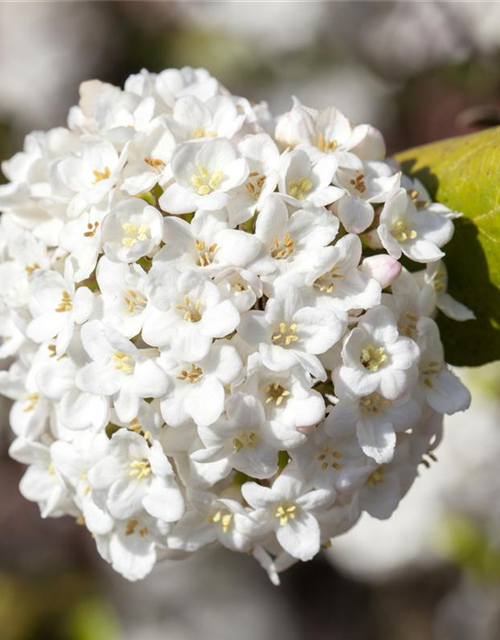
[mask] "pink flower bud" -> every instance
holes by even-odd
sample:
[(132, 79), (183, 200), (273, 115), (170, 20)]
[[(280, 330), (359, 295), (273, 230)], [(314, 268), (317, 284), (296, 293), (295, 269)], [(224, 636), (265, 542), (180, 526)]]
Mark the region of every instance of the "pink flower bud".
[(381, 254), (365, 258), (362, 263), (361, 268), (363, 272), (376, 280), (381, 284), (382, 288), (385, 288), (394, 282), (401, 272), (402, 266), (397, 260), (387, 255)]

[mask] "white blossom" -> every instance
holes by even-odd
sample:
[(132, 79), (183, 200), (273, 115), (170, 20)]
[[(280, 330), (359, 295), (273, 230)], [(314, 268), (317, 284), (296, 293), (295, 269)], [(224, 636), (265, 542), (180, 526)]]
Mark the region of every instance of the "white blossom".
[[(11, 400), (12, 457), (28, 467), (20, 483), (21, 494), (39, 505), (43, 517), (71, 516), (91, 533), (100, 556), (129, 581), (144, 579), (162, 559), (182, 559), (211, 543), (253, 556), (277, 585), (280, 572), (297, 562), (311, 560), (328, 541), (351, 528), (365, 511), (380, 519), (389, 517), (418, 475), (418, 466), (442, 436), (442, 416), (467, 409), (471, 396), (447, 363), (435, 318), (438, 310), (457, 320), (472, 320), (475, 314), (448, 294), (448, 277), (442, 257), (458, 214), (433, 201), (422, 184), (402, 175), (394, 161), (386, 161), (383, 137), (373, 126), (353, 123), (333, 106), (320, 112), (295, 101), (292, 110), (276, 119), (266, 105), (232, 95), (205, 70), (186, 67), (153, 74), (144, 70), (128, 78), (123, 89), (95, 80), (81, 84), (79, 104), (70, 110), (67, 126), (27, 135), (23, 151), (1, 165), (8, 182), (0, 187), (0, 391)], [(424, 265), (419, 272), (402, 268), (401, 255)]]

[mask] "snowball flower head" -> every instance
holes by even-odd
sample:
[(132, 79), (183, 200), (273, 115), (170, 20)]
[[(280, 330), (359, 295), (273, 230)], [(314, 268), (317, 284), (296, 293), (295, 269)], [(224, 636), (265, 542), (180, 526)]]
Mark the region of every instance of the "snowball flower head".
[(28, 135), (24, 149), (1, 167), (10, 182), (0, 187), (0, 353), (11, 367), (0, 372), (0, 393), (11, 399), (12, 457), (28, 467), (19, 487), (25, 498), (38, 503), (43, 517), (71, 516), (94, 537), (100, 556), (129, 580), (142, 579), (164, 558), (182, 558), (209, 544), (218, 543), (235, 552), (251, 553), (277, 583), (279, 572), (296, 562), (311, 560), (331, 539), (354, 525), (363, 511), (388, 518), (417, 476), (420, 461), (439, 442), (443, 414), (466, 410), (470, 395), (447, 365), (435, 318), (437, 309), (463, 322), (474, 314), (446, 292), (445, 246), (452, 236), (454, 212), (433, 204), (421, 185), (403, 176), (393, 162), (386, 162), (382, 135), (369, 125), (355, 125), (334, 107), (321, 112), (295, 102), (290, 112), (275, 119), (264, 104), (254, 105), (232, 94), (201, 68), (132, 75), (122, 89), (96, 81), (82, 84), (80, 103), (71, 109), (67, 127)]

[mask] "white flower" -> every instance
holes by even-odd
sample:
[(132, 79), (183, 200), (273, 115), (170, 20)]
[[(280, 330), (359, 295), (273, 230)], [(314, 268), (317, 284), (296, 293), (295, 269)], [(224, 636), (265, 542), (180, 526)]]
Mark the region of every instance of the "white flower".
[(84, 524), (91, 533), (101, 535), (107, 534), (112, 530), (114, 523), (113, 518), (95, 504), (88, 478), (88, 471), (98, 460), (103, 458), (107, 453), (108, 439), (104, 433), (95, 436), (87, 431), (74, 441), (70, 443), (61, 441), (57, 441), (52, 444), (50, 450), (53, 466), (64, 482), (66, 486), (73, 491), (76, 503), (81, 510)]
[(68, 222), (62, 230), (59, 239), (60, 247), (68, 252), (76, 267), (74, 278), (75, 282), (79, 282), (88, 278), (95, 269), (99, 255), (102, 251), (102, 223), (109, 210), (109, 203), (105, 201), (100, 207), (92, 207), (77, 218)]
[(387, 308), (380, 306), (368, 311), (361, 319), (345, 340), (342, 350), (343, 364), (334, 373), (334, 385), (340, 385), (346, 392), (356, 396), (365, 396), (378, 391), (387, 399), (396, 399), (409, 389), (414, 381), (419, 354), (419, 349), (413, 340), (400, 336), (393, 316)]
[(359, 443), (365, 455), (371, 457), (379, 464), (388, 463), (392, 458), (396, 443), (396, 431), (404, 432), (418, 424), (421, 414), (421, 410), (418, 403), (408, 395), (394, 400), (388, 400), (376, 392), (362, 397), (341, 399), (331, 410), (325, 425), (327, 432), (333, 437), (339, 429), (355, 427)]
[(322, 354), (337, 342), (342, 334), (343, 323), (333, 311), (304, 306), (298, 289), (289, 285), (278, 288), (275, 297), (268, 299), (265, 311), (251, 311), (244, 315), (237, 330), (239, 336), (250, 346), (258, 350), (265, 366), (276, 372), (285, 371), (298, 364), (311, 374), (321, 379), (325, 379), (325, 373), (317, 354)]
[(66, 260), (65, 264), (64, 277), (56, 271), (37, 269), (33, 274), (30, 281), (31, 298), (30, 303), (30, 310), (34, 317), (27, 329), (28, 337), (37, 342), (45, 342), (56, 337), (56, 353), (61, 356), (66, 350), (72, 338), (75, 324), (82, 324), (87, 321), (92, 311), (94, 300), (92, 292), (86, 287), (80, 287), (76, 288), (73, 279), (73, 267), (70, 260)]
[(240, 224), (247, 221), (255, 212), (260, 211), (268, 196), (275, 191), (278, 181), (281, 158), (279, 150), (275, 142), (268, 134), (262, 133), (245, 136), (238, 144), (238, 150), (245, 159), (249, 167), (249, 172), (246, 181), (232, 192), (231, 197), (227, 205), (230, 220), (232, 225)]
[(280, 193), (283, 200), (296, 207), (305, 207), (309, 206), (320, 207), (334, 203), (342, 197), (344, 191), (331, 184), (333, 176), (337, 167), (337, 163), (333, 156), (326, 156), (313, 162), (307, 153), (302, 150), (294, 150), (283, 157), (278, 184)]
[(261, 403), (251, 395), (237, 393), (228, 399), (225, 406), (227, 420), (221, 420), (210, 425), (199, 428), (198, 433), (206, 448), (193, 453), (190, 457), (199, 462), (211, 462), (227, 458), (231, 467), (253, 478), (269, 478), (278, 471), (278, 452), (284, 448), (292, 448), (301, 443), (304, 437), (293, 428), (288, 427), (280, 422), (267, 420)]
[(316, 257), (311, 263), (304, 277), (305, 284), (313, 288), (313, 294), (319, 306), (332, 308), (341, 312), (353, 309), (368, 309), (380, 303), (381, 285), (374, 279), (358, 268), (361, 257), (362, 249), (361, 242), (355, 234), (349, 234), (341, 238), (335, 245), (316, 250)]
[(368, 125), (360, 125), (354, 126), (344, 114), (334, 107), (330, 107), (320, 112), (301, 104), (298, 99), (294, 97), (292, 110), (278, 118), (275, 135), (283, 147), (292, 147), (299, 146), (318, 157), (324, 154), (336, 154), (340, 156), (347, 151), (355, 151), (360, 158), (368, 160), (382, 160), (385, 155), (385, 145), (380, 132)]
[(179, 146), (173, 156), (171, 163), (172, 172), (175, 182), (167, 187), (159, 201), (161, 208), (165, 211), (172, 214), (180, 214), (193, 212), (199, 209), (212, 210), (223, 208), (229, 201), (228, 191), (242, 184), (247, 178), (249, 171), (248, 165), (244, 159), (239, 157), (237, 152), (228, 140), (221, 138), (205, 142), (190, 142)]
[(130, 338), (139, 334), (149, 311), (148, 302), (148, 297), (146, 293), (147, 281), (147, 274), (137, 263), (132, 265), (113, 262), (104, 255), (100, 260), (96, 272), (96, 277), (102, 296), (105, 323), (122, 333), (125, 337)]
[[(9, 184), (0, 186), (0, 357), (8, 360), (0, 374), (0, 393), (11, 400), (12, 457), (29, 466), (19, 486), (26, 498), (39, 503), (43, 518), (70, 515), (89, 530), (103, 559), (128, 580), (141, 580), (163, 559), (182, 559), (212, 542), (254, 557), (277, 585), (280, 572), (300, 561), (310, 560), (331, 540), (351, 528), (364, 512), (387, 519), (416, 479), (419, 465), (441, 439), (443, 414), (467, 409), (471, 396), (446, 363), (435, 317), (438, 310), (463, 321), (475, 316), (448, 294), (442, 248), (451, 237), (457, 213), (435, 202), (421, 184), (402, 175), (396, 162), (386, 159), (383, 137), (373, 126), (353, 124), (333, 106), (320, 112), (295, 102), (291, 111), (275, 120), (266, 103), (252, 103), (229, 92), (205, 70), (187, 67), (152, 74), (144, 70), (128, 79), (123, 89), (95, 80), (81, 85), (79, 104), (70, 110), (67, 127), (28, 134), (23, 151), (1, 165)], [(413, 273), (402, 267), (402, 254), (427, 266)]]
[(228, 299), (223, 299), (221, 292), (213, 282), (201, 273), (187, 269), (181, 272), (168, 264), (157, 262), (149, 273), (147, 291), (154, 307), (145, 322), (143, 334), (145, 341), (149, 344), (157, 346), (169, 345), (178, 356), (186, 360), (198, 360), (206, 356), (214, 338), (222, 338), (232, 333), (240, 322), (240, 315), (234, 304)]
[(116, 185), (120, 173), (126, 161), (127, 155), (127, 147), (119, 154), (111, 143), (98, 137), (89, 137), (82, 140), (82, 145), (78, 155), (69, 155), (61, 159), (54, 167), (53, 192), (48, 197), (49, 203), (52, 199), (56, 202), (61, 199), (68, 199), (67, 213), (70, 218), (75, 218), (85, 211), (90, 206), (99, 204)]
[(437, 308), (450, 318), (457, 321), (465, 321), (475, 319), (475, 314), (463, 304), (454, 299), (447, 291), (448, 285), (448, 275), (446, 267), (443, 261), (439, 261), (427, 264), (425, 271), (414, 274), (418, 283), (430, 284), (434, 289), (436, 293), (436, 304)]
[(171, 178), (170, 162), (176, 147), (175, 141), (171, 133), (162, 126), (157, 126), (152, 131), (139, 136), (131, 142), (128, 151), (128, 161), (123, 172), (123, 182), (120, 187), (122, 191), (133, 196), (149, 192), (158, 184), (163, 188)]
[(352, 424), (337, 424), (331, 413), (324, 422), (308, 435), (307, 440), (302, 446), (290, 451), (291, 458), (307, 483), (317, 489), (328, 489), (332, 494), (332, 502), (337, 492), (346, 493), (361, 485), (370, 473), (374, 466), (372, 462), (363, 452), (352, 429)]
[(348, 232), (360, 233), (366, 230), (372, 223), (374, 219), (374, 204), (383, 203), (393, 191), (399, 187), (401, 177), (401, 173), (396, 173), (386, 164), (382, 162), (362, 162), (357, 157), (350, 153), (349, 158), (354, 160), (349, 167), (346, 163), (336, 171), (335, 182), (347, 192), (336, 204), (336, 210), (343, 225)]
[(151, 447), (143, 437), (135, 433), (121, 429), (110, 438), (109, 453), (90, 468), (88, 478), (96, 503), (107, 509), (113, 518), (122, 520), (134, 517), (144, 509), (148, 514), (165, 522), (175, 522), (184, 514), (184, 501), (175, 479), (173, 470), (158, 441), (153, 442)]
[(111, 564), (112, 568), (130, 581), (142, 580), (151, 572), (159, 558), (164, 558), (168, 553), (165, 542), (165, 538), (173, 526), (150, 516), (146, 512), (129, 519), (115, 521), (113, 530), (105, 535), (95, 535), (97, 550), (104, 560)]
[(164, 237), (165, 245), (155, 257), (155, 262), (170, 262), (178, 268), (184, 268), (189, 267), (200, 270), (209, 275), (216, 274), (222, 270), (232, 267), (253, 267), (255, 262), (263, 251), (263, 247), (256, 236), (230, 227), (226, 210), (214, 211), (198, 210), (190, 224), (180, 218), (166, 217), (164, 223)]
[(420, 387), (430, 407), (439, 413), (452, 414), (458, 411), (464, 411), (470, 406), (471, 398), (470, 393), (455, 374), (448, 368), (444, 361), (444, 353), (443, 346), (440, 340), (439, 330), (435, 322), (429, 318), (423, 318), (418, 325), (418, 342), (421, 352), (419, 368), (420, 372)]
[(190, 491), (188, 497), (190, 504), (195, 510), (188, 510), (180, 521), (173, 529), (168, 538), (168, 544), (170, 548), (193, 552), (218, 540), (224, 546), (232, 550), (241, 551), (249, 551), (251, 544), (247, 534), (249, 527), (245, 510), (234, 491), (227, 490), (218, 495), (210, 492)]
[(105, 217), (102, 232), (102, 239), (104, 251), (108, 258), (115, 262), (134, 262), (144, 256), (152, 254), (162, 240), (163, 230), (163, 218), (157, 209), (138, 198), (132, 198), (121, 201), (111, 213)]
[(261, 532), (274, 531), (277, 539), (284, 550), (294, 557), (304, 561), (312, 559), (319, 550), (321, 539), (320, 527), (314, 515), (315, 510), (320, 510), (333, 501), (335, 495), (327, 490), (308, 491), (300, 475), (289, 467), (276, 479), (271, 487), (262, 486), (252, 482), (245, 483), (242, 487), (242, 493), (245, 499), (254, 510), (250, 517)]
[(224, 410), (225, 396), (224, 387), (234, 382), (240, 374), (242, 367), (242, 361), (236, 349), (225, 341), (218, 341), (204, 358), (193, 361), (178, 360), (171, 352), (163, 352), (161, 358), (161, 364), (170, 381), (170, 386), (161, 403), (161, 410), (166, 423), (173, 426), (180, 426), (192, 419), (196, 424), (201, 426), (210, 424), (216, 421)]
[(121, 420), (130, 421), (137, 416), (140, 398), (153, 398), (162, 396), (167, 388), (167, 380), (155, 357), (154, 350), (139, 350), (134, 344), (123, 337), (120, 333), (96, 320), (84, 325), (81, 336), (83, 347), (92, 360), (77, 373), (76, 384), (82, 390), (97, 395), (112, 396), (117, 413)]
[(173, 134), (178, 142), (184, 142), (192, 140), (208, 139), (216, 137), (231, 139), (243, 125), (245, 118), (244, 114), (239, 113), (234, 101), (229, 96), (215, 96), (204, 102), (192, 95), (179, 98), (175, 103), (171, 116), (166, 116), (165, 121), (169, 129)]
[(337, 234), (339, 225), (336, 217), (323, 208), (300, 209), (295, 211), (289, 216), (287, 207), (277, 195), (268, 197), (257, 219), (255, 229), (255, 236), (260, 239), (264, 246), (270, 262), (274, 268), (274, 272), (263, 280), (271, 280), (281, 275), (293, 279), (297, 271), (307, 273), (314, 262), (318, 251), (333, 241)]
[(252, 354), (248, 360), (247, 369), (248, 373), (244, 388), (261, 402), (268, 420), (275, 420), (295, 428), (307, 428), (319, 423), (323, 419), (325, 412), (325, 403), (321, 394), (312, 388), (314, 383), (310, 375), (304, 372), (300, 366), (296, 366), (284, 372), (276, 372), (266, 368), (262, 363), (261, 357), (257, 354)]
[(446, 244), (452, 237), (454, 228), (451, 220), (440, 212), (435, 212), (427, 208), (417, 209), (405, 189), (399, 189), (387, 200), (381, 213), (378, 229), (378, 235), (383, 246), (392, 257), (399, 259), (402, 253), (416, 262), (431, 262), (439, 260), (444, 255), (440, 248)]
[(66, 514), (78, 516), (78, 509), (74, 505), (71, 495), (58, 475), (52, 461), (49, 448), (41, 443), (18, 438), (12, 444), (9, 450), (10, 457), (28, 466), (19, 486), (21, 494), (28, 500), (38, 503), (43, 518), (52, 517), (59, 517)]

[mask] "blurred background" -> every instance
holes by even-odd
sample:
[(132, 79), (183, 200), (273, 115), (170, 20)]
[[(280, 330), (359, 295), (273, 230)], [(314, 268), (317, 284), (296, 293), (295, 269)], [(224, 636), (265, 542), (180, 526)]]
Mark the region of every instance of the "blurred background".
[[(163, 565), (141, 584), (128, 584), (103, 564), (86, 532), (68, 519), (41, 521), (37, 507), (20, 497), (17, 487), (23, 468), (8, 459), (8, 405), (0, 405), (0, 640), (314, 640), (495, 640), (500, 638), (500, 417), (500, 367), (490, 367), (460, 372), (474, 393), (470, 412), (447, 420), (445, 440), (437, 451), (439, 461), (426, 469), (389, 523), (366, 518), (315, 561), (294, 568), (283, 575), (281, 588), (273, 587), (253, 559), (210, 548), (187, 561)], [(78, 83), (93, 76), (118, 85), (145, 66), (152, 72), (183, 65), (204, 66), (233, 92), (255, 100), (266, 99), (275, 113), (289, 109), (292, 94), (311, 107), (337, 106), (354, 120), (373, 123), (384, 132), (390, 152), (500, 122), (500, 3), (466, 2), (155, 2), (48, 2), (0, 2), (0, 160), (18, 151), (27, 132), (63, 124), (68, 108), (78, 100)]]

